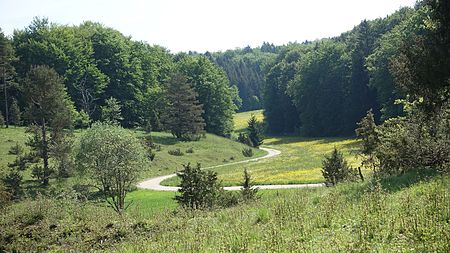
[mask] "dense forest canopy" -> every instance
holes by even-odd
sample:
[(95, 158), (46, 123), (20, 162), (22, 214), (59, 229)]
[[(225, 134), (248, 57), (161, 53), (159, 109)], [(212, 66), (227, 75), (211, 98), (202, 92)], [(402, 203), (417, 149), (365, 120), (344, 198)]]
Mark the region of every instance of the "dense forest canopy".
[[(140, 126), (149, 127), (154, 130), (164, 130), (162, 119), (168, 104), (166, 93), (170, 75), (177, 71), (183, 74), (194, 89), (202, 106), (206, 131), (228, 137), (233, 130), (232, 119), (234, 112), (264, 108), (266, 131), (273, 134), (294, 133), (306, 136), (332, 136), (353, 135), (358, 121), (372, 108), (376, 123), (404, 114), (401, 99), (417, 99), (434, 93), (433, 87), (421, 93), (422, 86), (404, 85), (408, 72), (394, 72), (413, 58), (401, 48), (414, 46), (403, 41), (415, 41), (421, 43), (437, 43), (438, 37), (427, 40), (422, 36), (434, 28), (429, 20), (433, 9), (421, 1), (413, 8), (403, 8), (384, 18), (363, 21), (351, 30), (337, 37), (278, 46), (265, 42), (259, 47), (254, 48), (248, 47), (225, 51), (200, 54), (195, 52), (172, 54), (165, 48), (132, 39), (111, 28), (89, 21), (76, 26), (59, 25), (37, 18), (25, 29), (15, 31), (11, 38), (1, 34), (2, 56), (5, 68), (1, 113), (8, 119), (9, 113), (8, 104), (16, 103), (24, 112), (28, 105), (23, 97), (22, 81), (32, 66), (43, 65), (51, 67), (63, 78), (67, 91), (80, 116), (94, 121), (100, 119), (102, 107), (108, 98), (115, 98), (120, 105), (123, 119), (120, 123), (126, 127)], [(431, 68), (438, 63), (425, 61), (421, 63), (424, 68)], [(419, 51), (430, 56), (446, 54), (436, 51)], [(413, 82), (427, 82), (428, 76), (421, 76)], [(445, 103), (439, 96), (431, 99)], [(449, 71), (444, 67), (440, 72)]]

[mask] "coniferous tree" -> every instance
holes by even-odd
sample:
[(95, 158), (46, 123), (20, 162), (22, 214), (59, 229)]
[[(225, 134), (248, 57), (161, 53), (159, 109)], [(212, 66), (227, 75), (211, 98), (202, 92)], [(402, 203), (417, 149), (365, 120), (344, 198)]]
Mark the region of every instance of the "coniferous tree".
[(364, 157), (362, 164), (364, 166), (370, 166), (374, 171), (376, 167), (375, 152), (376, 147), (379, 145), (379, 138), (376, 130), (376, 126), (372, 110), (369, 110), (364, 118), (358, 123), (358, 127), (355, 131), (358, 138), (362, 140), (362, 148), (360, 152)]
[(5, 123), (4, 118), (0, 110), (0, 127), (4, 127), (3, 126)]
[(29, 121), (32, 125), (30, 129), (33, 135), (28, 144), (32, 149), (34, 155), (43, 161), (43, 166), (35, 166), (34, 173), (39, 180), (45, 185), (48, 185), (52, 171), (49, 165), (50, 151), (50, 143), (60, 138), (64, 135), (63, 128), (71, 127), (74, 109), (65, 89), (62, 78), (52, 69), (47, 66), (37, 66), (32, 68), (28, 73), (25, 82), (25, 94), (28, 104), (28, 108), (26, 114)]
[(12, 99), (11, 105), (9, 109), (9, 111), (10, 123), (16, 126), (19, 126), (21, 123), (21, 113), (19, 108), (18, 103), (16, 99)]
[(105, 106), (101, 106), (101, 113), (102, 113), (101, 117), (102, 121), (107, 123), (119, 125), (120, 123), (123, 119), (121, 111), (121, 105), (119, 101), (115, 98), (111, 97), (105, 101)]
[(330, 156), (326, 156), (322, 163), (323, 164), (322, 173), (325, 180), (325, 184), (328, 186), (333, 186), (345, 180), (355, 178), (355, 171), (348, 166), (347, 162), (344, 158), (342, 153), (335, 147)]
[(167, 97), (169, 104), (165, 116), (164, 123), (167, 129), (170, 130), (173, 135), (179, 139), (186, 140), (197, 140), (204, 132), (205, 123), (201, 116), (203, 112), (202, 106), (197, 99), (197, 94), (195, 91), (187, 81), (186, 77), (179, 73), (175, 73), (168, 82), (167, 93)]
[(247, 126), (248, 137), (253, 147), (258, 147), (263, 144), (263, 138), (261, 129), (260, 124), (257, 120), (255, 115), (253, 113), (248, 121), (248, 128)]
[(243, 178), (244, 180), (242, 186), (241, 193), (244, 199), (247, 200), (253, 200), (257, 198), (258, 196), (257, 197), (258, 188), (256, 187), (254, 187), (251, 176), (247, 170), (248, 169), (244, 169), (244, 173)]

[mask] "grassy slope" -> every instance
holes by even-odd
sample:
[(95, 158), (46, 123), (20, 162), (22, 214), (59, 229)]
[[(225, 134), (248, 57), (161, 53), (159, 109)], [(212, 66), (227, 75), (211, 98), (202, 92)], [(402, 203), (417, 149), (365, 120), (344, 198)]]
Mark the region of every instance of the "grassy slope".
[[(204, 138), (199, 141), (193, 142), (182, 142), (175, 139), (171, 134), (167, 133), (153, 132), (152, 136), (155, 143), (161, 146), (161, 150), (156, 152), (156, 156), (153, 162), (150, 163), (148, 169), (145, 170), (140, 177), (142, 179), (158, 175), (164, 175), (169, 174), (181, 169), (183, 164), (191, 163), (195, 164), (198, 162), (205, 166), (216, 165), (234, 161), (238, 161), (248, 159), (242, 155), (242, 149), (245, 145), (232, 141), (229, 139), (209, 134)], [(13, 127), (8, 129), (0, 128), (0, 171), (7, 166), (8, 162), (12, 162), (16, 157), (13, 155), (8, 155), (8, 149), (17, 143), (24, 144), (28, 137), (23, 127), (15, 128)], [(182, 156), (175, 156), (168, 154), (168, 150), (173, 150), (178, 148), (185, 154)], [(262, 156), (267, 152), (254, 149), (255, 157)], [(134, 130), (137, 136), (148, 135), (142, 131)], [(187, 148), (192, 148), (195, 153), (186, 153)], [(78, 137), (82, 131), (75, 131), (75, 137)]]

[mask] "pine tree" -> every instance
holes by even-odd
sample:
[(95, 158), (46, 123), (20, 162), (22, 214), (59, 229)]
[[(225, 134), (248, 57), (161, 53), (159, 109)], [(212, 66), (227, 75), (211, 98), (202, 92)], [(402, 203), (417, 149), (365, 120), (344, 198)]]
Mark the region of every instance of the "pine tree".
[(244, 174), (243, 178), (244, 180), (242, 186), (241, 193), (244, 199), (247, 200), (253, 200), (257, 198), (258, 196), (257, 197), (258, 188), (254, 187), (251, 176), (248, 172), (247, 169), (244, 169)]
[(197, 94), (195, 91), (187, 81), (186, 77), (179, 73), (175, 73), (169, 81), (167, 89), (167, 98), (169, 102), (169, 106), (166, 113), (164, 123), (167, 129), (171, 131), (171, 133), (179, 139), (186, 140), (198, 140), (204, 132), (205, 123), (202, 117), (203, 110), (197, 99)]
[(35, 166), (33, 170), (33, 175), (37, 177), (44, 185), (48, 185), (52, 170), (49, 165), (50, 151), (50, 144), (60, 138), (64, 135), (63, 128), (71, 127), (73, 118), (74, 107), (68, 96), (64, 86), (63, 79), (57, 74), (55, 70), (46, 66), (37, 66), (31, 68), (27, 75), (24, 90), (29, 107), (26, 113), (28, 120), (31, 124), (29, 131), (33, 134), (27, 144), (33, 150), (30, 154), (43, 161), (43, 166)]
[(114, 97), (110, 97), (110, 98), (105, 100), (105, 106), (101, 106), (101, 118), (103, 122), (105, 122), (118, 125), (123, 119), (121, 112), (121, 105), (119, 101), (115, 98)]
[(18, 103), (16, 99), (12, 99), (11, 105), (9, 109), (9, 117), (10, 123), (16, 126), (19, 126), (21, 123), (21, 113), (19, 108)]
[(259, 123), (257, 120), (255, 115), (253, 113), (248, 121), (248, 126), (247, 128), (248, 136), (250, 140), (253, 147), (258, 147), (263, 144), (263, 138), (261, 132), (261, 128)]
[(369, 110), (364, 118), (358, 123), (358, 127), (355, 131), (358, 138), (362, 140), (362, 147), (360, 151), (364, 158), (362, 164), (364, 166), (370, 166), (374, 171), (376, 167), (375, 153), (375, 149), (380, 143), (376, 129), (376, 125), (374, 120), (374, 116), (371, 109)]
[(330, 156), (325, 156), (325, 160), (322, 161), (323, 166), (322, 170), (322, 174), (325, 180), (325, 184), (328, 186), (333, 186), (340, 182), (346, 180), (350, 175), (352, 171), (345, 160), (342, 153), (335, 148)]

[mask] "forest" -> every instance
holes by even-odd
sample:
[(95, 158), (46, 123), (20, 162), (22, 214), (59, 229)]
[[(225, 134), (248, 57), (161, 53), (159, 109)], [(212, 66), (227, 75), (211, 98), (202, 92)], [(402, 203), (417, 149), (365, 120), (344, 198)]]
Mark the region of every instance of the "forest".
[(93, 21), (86, 21), (78, 25), (62, 25), (37, 16), (26, 28), (16, 29), (10, 37), (0, 31), (0, 252), (87, 251), (134, 252), (316, 252), (319, 248), (325, 252), (403, 252), (448, 252), (450, 245), (449, 171), (450, 163), (450, 2), (443, 0), (421, 0), (412, 7), (402, 8), (383, 18), (363, 21), (336, 37), (277, 45), (264, 41), (261, 46), (230, 49), (223, 52), (171, 52), (162, 46), (134, 40), (115, 29)]

